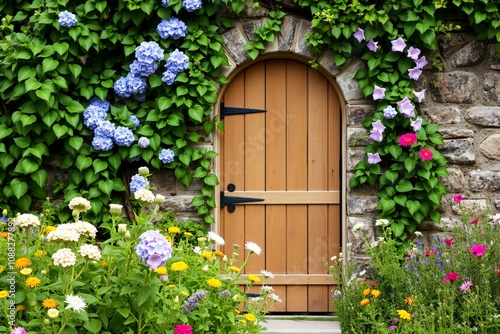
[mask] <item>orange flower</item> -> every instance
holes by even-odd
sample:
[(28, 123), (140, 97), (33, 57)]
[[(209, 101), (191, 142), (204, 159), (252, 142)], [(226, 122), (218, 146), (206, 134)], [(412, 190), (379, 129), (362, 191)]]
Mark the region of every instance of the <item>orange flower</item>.
[(31, 263), (30, 259), (26, 258), (19, 258), (19, 259), (15, 261), (14, 266), (18, 269), (22, 269), (29, 266)]
[(2, 232), (1, 234), (2, 238), (3, 238), (7, 239), (9, 235), (9, 232)]
[(56, 308), (58, 306), (58, 302), (54, 299), (52, 298), (48, 298), (44, 300), (43, 299), (42, 305), (43, 307), (48, 309), (52, 308)]
[(16, 308), (17, 311), (24, 311), (26, 308), (22, 305), (17, 305)]
[(214, 254), (220, 257), (223, 257), (224, 255), (225, 254), (221, 251), (217, 250), (213, 253), (216, 253)]
[(410, 305), (414, 304), (414, 299), (411, 297), (406, 297), (404, 301), (406, 303), (404, 304)]
[(366, 298), (362, 300), (361, 299), (360, 304), (361, 306), (365, 306), (369, 304), (370, 303), (369, 299)]
[(33, 276), (26, 279), (26, 286), (31, 287), (29, 288), (34, 288), (38, 287), (41, 283), (41, 280), (38, 278)]
[(366, 296), (370, 295), (370, 294), (372, 290), (369, 288), (368, 288), (363, 291), (363, 295)]

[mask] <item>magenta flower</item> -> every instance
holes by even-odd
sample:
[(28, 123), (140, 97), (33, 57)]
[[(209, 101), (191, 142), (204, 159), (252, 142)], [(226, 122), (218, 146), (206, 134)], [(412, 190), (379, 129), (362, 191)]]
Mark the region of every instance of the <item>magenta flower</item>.
[(415, 132), (421, 129), (422, 123), (422, 119), (420, 118), (416, 118), (415, 120), (410, 123), (413, 128), (414, 132)]
[(376, 286), (377, 283), (374, 281), (370, 281), (369, 283), (370, 287), (372, 287)]
[(395, 330), (397, 327), (398, 326), (393, 325), (389, 327), (388, 330), (391, 331)]
[(464, 197), (460, 194), (456, 194), (458, 195), (454, 195), (452, 198), (453, 202), (458, 203), (459, 203), (464, 200)]
[(414, 60), (418, 60), (417, 59), (420, 54), (421, 50), (417, 48), (410, 46), (410, 48), (408, 50), (408, 58), (410, 58)]
[(405, 147), (409, 147), (413, 145), (413, 144), (417, 142), (417, 138), (415, 134), (413, 133), (406, 133), (399, 137), (398, 142), (400, 146)]
[(360, 28), (359, 28), (358, 29), (353, 35), (358, 42), (361, 43), (364, 39), (365, 41), (364, 30)]
[(472, 246), (470, 250), (471, 253), (475, 254), (476, 257), (481, 257), (483, 256), (486, 249), (486, 246), (478, 244), (477, 244), (473, 246)]
[(413, 91), (414, 94), (417, 99), (417, 100), (420, 104), (424, 99), (425, 97), (425, 93), (426, 89), (421, 90), (423, 91), (416, 92), (418, 91)]
[(379, 100), (385, 98), (385, 93), (386, 89), (384, 88), (378, 87), (376, 84), (374, 87), (373, 98), (373, 100)]
[(376, 52), (378, 48), (378, 42), (376, 42), (372, 39), (370, 39), (367, 44), (367, 48), (371, 51), (374, 52)]
[(415, 68), (410, 68), (408, 71), (409, 77), (414, 80), (418, 80), (421, 74), (422, 74), (422, 70), (418, 67), (413, 67)]
[(400, 113), (404, 115), (404, 116), (408, 118), (415, 117), (414, 108), (414, 107), (407, 96), (404, 99), (398, 102), (397, 103)]
[(14, 327), (10, 333), (11, 334), (27, 334), (27, 331), (22, 327), (15, 327), (15, 329)]
[(497, 274), (497, 276), (500, 276), (500, 268), (496, 268)]
[(432, 160), (433, 156), (433, 152), (429, 149), (427, 148), (423, 148), (419, 151), (419, 155), (420, 157), (423, 161), (427, 161)]
[(425, 56), (424, 56), (416, 60), (415, 61), (416, 67), (421, 69), (425, 67), (428, 63)]
[(186, 324), (179, 324), (181, 325), (177, 325), (174, 329), (174, 333), (177, 334), (193, 334), (193, 332), (191, 326)]
[(473, 284), (471, 283), (473, 282), (468, 281), (464, 282), (460, 287), (460, 290), (464, 293), (466, 293)]
[(392, 47), (392, 51), (397, 52), (403, 52), (406, 46), (406, 44), (403, 39), (404, 38), (398, 38), (398, 39), (391, 41)]
[(453, 238), (445, 238), (444, 241), (445, 242), (447, 246), (452, 246), (452, 244), (454, 240)]
[(369, 153), (367, 153), (368, 161), (369, 164), (376, 164), (380, 162), (381, 160), (381, 159), (378, 153), (373, 153), (375, 154)]
[(476, 218), (471, 221), (471, 225), (477, 225), (479, 221), (479, 217)]
[(442, 281), (444, 283), (445, 283), (449, 281), (454, 281), (459, 280), (460, 277), (458, 273), (454, 272), (449, 272)]

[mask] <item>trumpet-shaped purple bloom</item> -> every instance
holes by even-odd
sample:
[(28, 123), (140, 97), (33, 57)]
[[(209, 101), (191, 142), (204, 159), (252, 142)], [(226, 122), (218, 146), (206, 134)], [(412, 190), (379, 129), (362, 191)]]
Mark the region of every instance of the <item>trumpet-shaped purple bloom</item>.
[(136, 245), (136, 252), (143, 262), (147, 264), (150, 268), (155, 269), (166, 264), (166, 261), (171, 258), (172, 252), (172, 248), (170, 242), (159, 232), (155, 230), (150, 230), (141, 234), (140, 238), (140, 242)]
[(383, 133), (385, 129), (385, 126), (379, 121), (381, 120), (377, 120), (377, 121), (372, 123), (372, 126), (373, 128), (369, 137), (378, 142), (381, 142), (383, 138)]
[(165, 164), (170, 163), (174, 161), (175, 154), (174, 153), (171, 149), (164, 149), (160, 152), (159, 159)]
[(417, 92), (419, 91), (413, 91), (414, 94), (417, 99), (417, 100), (420, 104), (424, 99), (425, 97), (425, 93), (426, 89), (422, 89), (424, 90)]
[(135, 56), (138, 61), (151, 64), (157, 61), (162, 61), (164, 57), (164, 51), (155, 41), (147, 42), (143, 41), (136, 49), (135, 52)]
[(59, 17), (58, 23), (59, 21), (60, 26), (65, 27), (71, 27), (75, 26), (77, 22), (76, 15), (66, 10), (58, 14), (58, 19)]
[(384, 88), (378, 87), (376, 84), (374, 87), (373, 96), (373, 100), (379, 100), (385, 98), (385, 93), (386, 89)]
[(162, 21), (158, 24), (157, 29), (158, 33), (162, 39), (166, 39), (170, 37), (175, 40), (179, 39), (186, 36), (187, 32), (187, 25), (182, 21), (175, 17), (171, 17), (171, 20), (162, 19)]
[(383, 114), (386, 119), (390, 119), (394, 118), (397, 114), (397, 112), (395, 108), (391, 106), (387, 106), (383, 111)]
[(417, 59), (421, 52), (421, 50), (417, 48), (410, 46), (410, 48), (408, 50), (408, 58), (415, 60), (417, 60)]
[(202, 0), (184, 0), (182, 1), (183, 7), (187, 10), (185, 11), (192, 12), (198, 10), (202, 5)]
[(120, 126), (116, 128), (114, 136), (114, 141), (118, 146), (122, 146), (129, 147), (134, 141), (134, 136), (132, 130), (126, 127)]
[(359, 28), (358, 29), (353, 35), (358, 42), (361, 43), (364, 39), (365, 41), (364, 30), (360, 28)]
[(425, 56), (424, 56), (416, 60), (415, 61), (416, 67), (421, 69), (425, 67), (428, 63)]
[(376, 52), (378, 48), (378, 42), (376, 42), (372, 39), (370, 39), (367, 44), (367, 48), (371, 51), (374, 52)]
[(373, 131), (383, 132), (385, 130), (385, 126), (382, 124), (380, 120), (376, 120), (378, 121), (372, 123)]
[(98, 136), (94, 136), (92, 143), (93, 148), (98, 151), (108, 151), (112, 149), (114, 145), (113, 139), (109, 137)]
[(414, 131), (415, 132), (416, 132), (421, 129), (422, 123), (422, 118), (419, 117), (417, 118), (413, 121), (410, 123)]
[(376, 164), (380, 162), (381, 160), (381, 159), (378, 153), (367, 153), (368, 163), (371, 164)]
[(404, 38), (398, 38), (398, 39), (391, 41), (392, 47), (392, 51), (395, 52), (403, 52), (406, 46), (406, 44), (403, 39)]
[(418, 80), (421, 74), (422, 74), (422, 70), (418, 67), (413, 67), (415, 68), (410, 68), (408, 71), (409, 77), (414, 80)]
[(397, 104), (399, 108), (399, 112), (408, 118), (415, 117), (414, 108), (414, 107), (408, 98), (409, 97), (405, 97), (404, 99), (399, 102), (397, 102)]

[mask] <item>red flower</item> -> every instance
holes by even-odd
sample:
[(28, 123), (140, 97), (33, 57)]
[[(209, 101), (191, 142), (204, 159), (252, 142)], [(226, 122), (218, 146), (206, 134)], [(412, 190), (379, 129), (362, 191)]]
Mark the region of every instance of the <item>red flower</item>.
[(458, 273), (454, 272), (449, 272), (446, 276), (442, 281), (444, 283), (450, 281), (454, 281), (459, 280), (460, 277)]
[(193, 334), (192, 327), (186, 324), (179, 324), (181, 325), (177, 325), (174, 329), (174, 333), (177, 334)]
[(496, 268), (497, 274), (497, 276), (500, 276), (500, 268)]
[(483, 256), (486, 249), (486, 246), (478, 244), (475, 245), (470, 248), (470, 252), (475, 254), (476, 257), (481, 257)]
[(415, 134), (413, 133), (406, 133), (399, 137), (398, 141), (399, 145), (404, 147), (408, 147), (412, 145), (417, 142), (417, 138)]
[(452, 196), (453, 202), (458, 203), (459, 203), (464, 200), (464, 197), (460, 194), (456, 194), (458, 195), (454, 195), (453, 198)]
[(448, 246), (452, 246), (453, 240), (455, 239), (451, 238), (445, 238), (444, 241)]
[(427, 161), (432, 159), (433, 157), (433, 153), (430, 149), (426, 148), (422, 148), (419, 152), (419, 155), (422, 160)]
[(474, 225), (478, 224), (479, 220), (479, 216), (478, 218), (473, 219), (471, 222), (472, 225)]
[(437, 254), (436, 253), (436, 251), (434, 250), (428, 250), (425, 252), (425, 256), (427, 257), (433, 255)]

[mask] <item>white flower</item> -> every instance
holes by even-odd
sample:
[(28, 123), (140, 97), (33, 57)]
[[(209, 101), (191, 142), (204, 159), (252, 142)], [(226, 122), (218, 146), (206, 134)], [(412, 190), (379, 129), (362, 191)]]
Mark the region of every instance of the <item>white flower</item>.
[(47, 239), (49, 242), (54, 241), (72, 241), (76, 242), (78, 241), (80, 237), (80, 233), (75, 229), (73, 224), (61, 224), (57, 226), (56, 230), (49, 232), (47, 236)]
[(40, 225), (40, 222), (38, 217), (32, 214), (21, 214), (15, 218), (15, 225), (21, 227), (32, 227)]
[(196, 247), (193, 247), (194, 254), (195, 253), (199, 255), (203, 254), (202, 253), (202, 251), (200, 247), (198, 246), (194, 246)]
[(68, 205), (71, 210), (75, 211), (84, 212), (88, 211), (91, 207), (90, 202), (86, 199), (82, 197), (75, 197), (70, 201), (69, 205)]
[(268, 286), (264, 285), (261, 287), (261, 291), (264, 292), (274, 292), (274, 288), (272, 286)]
[(52, 308), (48, 310), (47, 313), (50, 318), (57, 318), (59, 314), (59, 311), (57, 309), (53, 308)]
[(225, 240), (219, 235), (215, 233), (210, 231), (207, 236), (209, 240), (213, 241), (217, 245), (221, 245), (221, 246), (225, 244)]
[(205, 265), (202, 269), (202, 271), (207, 272), (208, 272), (209, 268), (208, 265)]
[(376, 226), (380, 226), (384, 227), (389, 225), (390, 224), (389, 220), (385, 219), (377, 219), (375, 225)]
[(331, 261), (333, 261), (337, 260), (337, 256), (333, 256), (332, 258), (331, 256)]
[(118, 224), (118, 228), (117, 229), (118, 233), (122, 233), (124, 234), (127, 230), (127, 224)]
[(500, 213), (499, 213), (497, 214), (496, 214), (492, 216), (491, 217), (491, 218), (494, 224), (495, 223), (500, 223)]
[(360, 277), (363, 277), (366, 273), (365, 269), (364, 271), (363, 269), (359, 274)]
[(75, 295), (67, 295), (65, 301), (68, 305), (67, 304), (66, 309), (70, 309), (74, 311), (79, 312), (85, 309), (87, 305), (82, 297)]
[(271, 293), (270, 295), (269, 293), (269, 297), (273, 302), (277, 302), (281, 303), (282, 301), (280, 297), (276, 294), (275, 293)]
[(149, 203), (153, 203), (155, 199), (155, 197), (153, 193), (150, 190), (146, 189), (139, 189), (141, 190), (137, 190), (134, 194), (135, 199), (144, 202)]
[(262, 250), (261, 249), (256, 243), (250, 241), (245, 243), (245, 248), (251, 252), (256, 253), (254, 254), (260, 255)]
[(73, 226), (76, 231), (81, 234), (92, 238), (96, 238), (95, 237), (97, 233), (97, 228), (93, 225), (87, 222), (83, 221), (77, 221)]
[(356, 231), (360, 231), (364, 229), (364, 224), (362, 223), (357, 223), (353, 226), (353, 230)]
[(159, 205), (163, 204), (165, 201), (165, 196), (161, 195), (162, 194), (157, 194), (155, 197), (154, 202)]
[(86, 244), (87, 245), (82, 245), (79, 250), (79, 253), (83, 256), (89, 258), (89, 259), (98, 260), (101, 258), (101, 253), (99, 247), (94, 245)]
[(261, 272), (261, 273), (264, 277), (265, 278), (269, 278), (274, 279), (275, 276), (274, 275), (272, 272), (264, 270), (259, 271)]
[(377, 241), (374, 241), (370, 243), (370, 247), (373, 248), (377, 247), (379, 244), (379, 240), (375, 240)]
[(114, 216), (119, 216), (123, 207), (123, 205), (117, 204), (110, 204), (110, 213)]
[(414, 233), (415, 236), (420, 237), (424, 234), (420, 233), (422, 232), (416, 231)]
[(64, 267), (73, 266), (76, 262), (76, 256), (71, 249), (67, 248), (62, 248), (52, 255), (52, 259), (54, 260), (54, 265)]
[(139, 167), (138, 170), (139, 175), (146, 177), (150, 175), (150, 172), (148, 167)]

